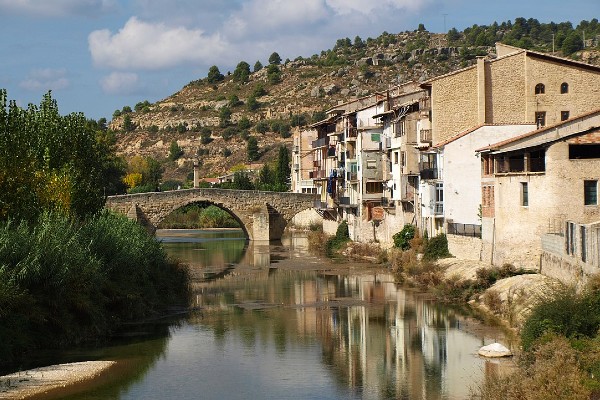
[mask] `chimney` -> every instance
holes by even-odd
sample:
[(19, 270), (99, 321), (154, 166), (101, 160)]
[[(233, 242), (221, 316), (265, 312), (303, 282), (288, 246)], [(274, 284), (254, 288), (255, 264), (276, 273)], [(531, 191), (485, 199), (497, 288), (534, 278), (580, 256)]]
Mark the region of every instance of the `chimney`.
[(194, 160), (193, 163), (193, 186), (194, 188), (198, 188), (199, 186), (199, 164), (198, 160)]
[(477, 56), (477, 92), (478, 114), (478, 124), (484, 124), (486, 121), (486, 87), (485, 64), (485, 56)]

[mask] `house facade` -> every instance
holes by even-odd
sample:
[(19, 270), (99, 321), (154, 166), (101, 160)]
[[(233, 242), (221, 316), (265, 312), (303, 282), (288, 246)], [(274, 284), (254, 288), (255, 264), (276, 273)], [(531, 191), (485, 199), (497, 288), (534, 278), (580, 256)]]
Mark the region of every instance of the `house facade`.
[(482, 187), (483, 259), (498, 265), (510, 263), (523, 268), (540, 269), (545, 273), (571, 283), (584, 275), (595, 274), (600, 266), (600, 205), (598, 198), (600, 175), (600, 109), (581, 116), (480, 149), (483, 175), (481, 183)]

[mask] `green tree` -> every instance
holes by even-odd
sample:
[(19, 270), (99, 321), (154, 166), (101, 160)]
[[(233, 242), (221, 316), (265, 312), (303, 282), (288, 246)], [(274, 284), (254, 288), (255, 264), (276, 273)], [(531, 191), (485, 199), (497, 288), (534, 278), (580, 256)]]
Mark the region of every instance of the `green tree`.
[(240, 61), (242, 62), (239, 62), (235, 69), (233, 73), (233, 80), (237, 82), (245, 83), (249, 81), (250, 71), (250, 67), (248, 63), (244, 61)]
[(273, 190), (269, 188), (272, 188), (275, 184), (275, 175), (273, 171), (268, 164), (264, 164), (259, 173), (259, 184), (261, 189), (266, 190)]
[(236, 94), (231, 94), (228, 100), (228, 104), (230, 108), (233, 108), (241, 104), (243, 104), (242, 103), (239, 98)]
[(575, 53), (583, 48), (583, 42), (581, 37), (579, 33), (575, 31), (571, 31), (566, 37), (562, 43), (561, 48), (562, 53), (566, 56)]
[(219, 126), (223, 128), (228, 126), (229, 125), (232, 113), (230, 108), (225, 106), (226, 107), (222, 107), (219, 113)]
[(418, 32), (422, 32), (426, 31), (426, 29), (423, 23), (420, 23), (418, 26), (417, 30)]
[(270, 56), (268, 60), (269, 64), (272, 65), (278, 65), (280, 64), (282, 60), (278, 53), (277, 52), (273, 52)]
[(129, 106), (124, 106), (122, 109), (122, 113), (131, 113), (132, 111), (131, 107)]
[(253, 72), (256, 72), (260, 71), (263, 67), (262, 63), (260, 61), (256, 61), (256, 63), (254, 65)]
[(253, 96), (257, 98), (263, 96), (267, 94), (267, 92), (264, 87), (262, 83), (258, 83), (254, 88), (252, 93), (252, 97)]
[(49, 91), (43, 98), (39, 107), (31, 105), (26, 109), (19, 108), (14, 101), (8, 101), (6, 90), (0, 90), (0, 219), (12, 218), (34, 220), (42, 210), (56, 210), (81, 216), (89, 215), (98, 212), (103, 206), (106, 189), (112, 192), (119, 190), (123, 187), (114, 181), (120, 181), (123, 163), (114, 153), (114, 134), (99, 128), (97, 123), (89, 122), (82, 113), (74, 113), (64, 116), (59, 115), (58, 106)]
[(134, 131), (136, 127), (135, 123), (133, 123), (129, 114), (126, 114), (123, 119), (123, 130), (126, 132), (130, 132)]
[(207, 76), (207, 81), (210, 83), (214, 84), (224, 80), (224, 76), (221, 73), (219, 69), (216, 65), (212, 65), (209, 69)]
[(288, 149), (284, 146), (280, 146), (278, 156), (276, 174), (276, 184), (280, 186), (282, 191), (287, 191), (288, 187), (288, 183), (290, 178), (291, 173), (290, 162), (290, 157)]
[(174, 161), (180, 158), (184, 153), (183, 149), (178, 145), (177, 141), (172, 141), (170, 144), (168, 159), (172, 161)]
[(257, 161), (260, 157), (258, 143), (257, 139), (253, 136), (248, 137), (247, 146), (247, 153), (248, 161)]
[(251, 126), (251, 121), (245, 116), (243, 116), (238, 122), (238, 128), (242, 130), (246, 130), (250, 128)]
[(446, 38), (447, 36), (447, 41), (452, 44), (460, 40), (460, 35), (457, 29), (453, 27), (448, 32)]
[(267, 78), (269, 82), (269, 83), (274, 84), (281, 82), (281, 72), (278, 66), (276, 65), (272, 64), (268, 66), (267, 71)]
[(250, 95), (247, 100), (246, 103), (246, 107), (248, 110), (249, 111), (253, 111), (257, 110), (260, 106), (260, 103), (259, 103), (254, 95)]

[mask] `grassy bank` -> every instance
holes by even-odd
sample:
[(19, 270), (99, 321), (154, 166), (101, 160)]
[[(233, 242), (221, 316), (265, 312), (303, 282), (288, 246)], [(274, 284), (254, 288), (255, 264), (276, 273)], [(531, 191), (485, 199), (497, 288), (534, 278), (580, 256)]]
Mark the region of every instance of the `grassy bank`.
[(239, 228), (240, 224), (226, 211), (214, 205), (209, 205), (203, 206), (196, 204), (191, 204), (176, 210), (165, 218), (159, 225), (159, 229), (197, 229), (220, 228)]
[(169, 305), (176, 303), (186, 304), (187, 296), (187, 271), (168, 258), (158, 242), (147, 234), (138, 224), (108, 212), (104, 212), (82, 223), (59, 214), (43, 213), (35, 223), (20, 223), (4, 222), (0, 224), (0, 363), (12, 362), (34, 349), (59, 348), (83, 342), (101, 339), (125, 321), (140, 319), (159, 312)]

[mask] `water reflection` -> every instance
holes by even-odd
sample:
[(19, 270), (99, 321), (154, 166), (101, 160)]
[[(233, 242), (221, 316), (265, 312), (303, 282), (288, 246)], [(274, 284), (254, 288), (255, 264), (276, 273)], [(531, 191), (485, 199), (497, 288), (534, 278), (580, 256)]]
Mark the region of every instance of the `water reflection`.
[[(279, 246), (256, 245), (231, 236), (220, 242), (192, 231), (162, 238), (169, 252), (191, 264), (197, 278), (192, 302), (196, 309), (180, 327), (172, 329), (166, 350), (143, 377), (111, 391), (113, 397), (103, 397), (96, 392), (85, 394), (90, 397), (131, 399), (144, 398), (311, 399), (462, 399), (468, 396), (469, 387), (481, 381), (488, 365), (475, 354), (480, 346), (499, 340), (509, 345), (500, 329), (482, 325), (462, 311), (431, 302), (422, 296), (399, 288), (388, 271), (369, 270), (361, 273), (341, 273), (307, 253), (307, 239), (297, 236), (287, 239)], [(192, 236), (194, 241), (181, 243), (182, 234)], [(206, 270), (214, 272), (209, 276), (204, 274)]]

